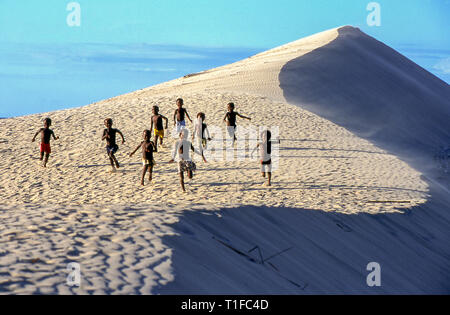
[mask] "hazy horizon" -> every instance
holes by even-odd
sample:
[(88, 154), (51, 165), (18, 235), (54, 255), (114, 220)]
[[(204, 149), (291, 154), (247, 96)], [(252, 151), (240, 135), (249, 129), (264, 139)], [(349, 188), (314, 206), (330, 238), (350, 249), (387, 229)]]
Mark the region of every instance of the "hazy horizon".
[[(151, 45), (139, 44), (129, 45), (107, 44), (62, 44), (49, 46), (41, 44), (11, 44), (0, 46), (0, 93), (2, 97), (0, 105), (0, 117), (12, 117), (82, 106), (181, 77), (185, 75), (213, 68), (241, 60), (270, 48), (227, 48), (191, 47), (179, 45)], [(414, 45), (400, 44), (395, 49), (444, 81), (450, 84), (450, 62), (442, 63), (446, 56), (450, 56), (450, 51), (443, 48), (429, 49)], [(441, 62), (443, 68), (438, 68)]]
[[(450, 38), (445, 30), (450, 28), (449, 12), (450, 0), (419, 0), (401, 1), (379, 0), (375, 2), (364, 0), (319, 0), (315, 1), (283, 0), (276, 2), (269, 0), (216, 0), (212, 2), (204, 0), (173, 0), (169, 1), (117, 0), (113, 2), (105, 0), (49, 1), (30, 0), (25, 3), (12, 0), (2, 0), (0, 4), (0, 105), (0, 117), (9, 117), (85, 105), (183, 76), (189, 73), (205, 70), (240, 60), (252, 55), (319, 32), (344, 25), (352, 25), (390, 46), (446, 82), (450, 83)], [(379, 24), (369, 26), (370, 15), (376, 13), (373, 5), (378, 5)]]
[(201, 48), (176, 45), (129, 45), (85, 44), (81, 45), (67, 44), (53, 46), (21, 44), (14, 44), (9, 47), (2, 45), (0, 52), (0, 93), (2, 97), (0, 105), (0, 117), (12, 117), (82, 106), (164, 82), (195, 72), (205, 70), (246, 58), (258, 52), (258, 50), (229, 48)]

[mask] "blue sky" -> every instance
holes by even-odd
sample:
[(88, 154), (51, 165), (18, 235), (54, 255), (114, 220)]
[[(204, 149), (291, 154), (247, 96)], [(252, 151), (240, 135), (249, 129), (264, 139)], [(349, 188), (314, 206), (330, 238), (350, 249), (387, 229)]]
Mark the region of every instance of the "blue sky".
[(382, 27), (367, 27), (366, 22), (366, 6), (371, 1), (351, 0), (197, 0), (77, 0), (81, 7), (81, 28), (71, 28), (66, 26), (66, 5), (72, 1), (62, 0), (0, 0), (0, 24), (1, 28), (0, 41), (46, 43), (59, 42), (82, 43), (86, 42), (115, 43), (176, 44), (202, 46), (273, 47), (326, 29), (349, 24), (360, 27), (366, 31), (389, 42), (410, 41), (434, 44), (450, 43), (449, 28), (450, 0), (378, 0), (382, 10)]
[(450, 0), (377, 0), (381, 7), (381, 27), (369, 27), (366, 22), (368, 1), (354, 0), (178, 0), (77, 0), (81, 8), (81, 27), (69, 27), (66, 22), (67, 14), (66, 7), (70, 0), (0, 0), (0, 112), (0, 116), (11, 116), (82, 105), (148, 86), (190, 73), (233, 62), (270, 48), (331, 28), (343, 25), (351, 25), (359, 27), (365, 32), (390, 45), (446, 81), (450, 83)]

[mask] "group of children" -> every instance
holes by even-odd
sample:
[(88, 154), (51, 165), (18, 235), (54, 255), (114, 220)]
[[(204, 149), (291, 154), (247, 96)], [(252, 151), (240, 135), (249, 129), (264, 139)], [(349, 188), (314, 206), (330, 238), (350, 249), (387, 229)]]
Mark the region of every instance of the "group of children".
[[(197, 149), (188, 139), (189, 131), (186, 127), (186, 116), (192, 124), (192, 120), (187, 111), (183, 106), (184, 104), (183, 99), (180, 98), (176, 100), (177, 108), (174, 112), (173, 119), (174, 128), (179, 139), (175, 142), (170, 163), (178, 162), (178, 172), (180, 179), (181, 188), (185, 193), (184, 172), (191, 179), (196, 168), (196, 164), (192, 160), (190, 156), (190, 150), (200, 155), (205, 163), (207, 162), (204, 156), (203, 152), (207, 145), (207, 141), (212, 140), (205, 123), (206, 115), (201, 112), (197, 114), (197, 120), (194, 126), (194, 132), (192, 135), (192, 141), (196, 138), (197, 142)], [(158, 106), (153, 106), (150, 130), (144, 130), (142, 136), (143, 140), (129, 155), (131, 158), (140, 148), (142, 152), (142, 159), (143, 167), (141, 179), (141, 185), (144, 185), (145, 176), (148, 172), (150, 183), (152, 180), (153, 167), (155, 166), (154, 153), (158, 152), (158, 138), (159, 140), (159, 145), (163, 146), (163, 141), (165, 134), (165, 129), (168, 129), (168, 118), (160, 114)], [(120, 135), (123, 145), (126, 141), (121, 131), (112, 127), (114, 123), (110, 117), (104, 120), (105, 128), (102, 137), (102, 141), (106, 140), (106, 150), (113, 171), (121, 167), (115, 155), (119, 148), (116, 141), (117, 134)], [(259, 153), (262, 176), (266, 177), (266, 172), (268, 180), (266, 185), (271, 186), (271, 131), (265, 130), (261, 136), (262, 141), (260, 141), (255, 149), (259, 148)], [(38, 134), (41, 134), (40, 155), (40, 160), (43, 161), (43, 166), (46, 167), (51, 151), (50, 142), (52, 135), (55, 140), (59, 139), (50, 128), (51, 124), (51, 119), (47, 117), (44, 121), (44, 127), (37, 131), (32, 140), (34, 142)], [(224, 118), (229, 136), (233, 143), (236, 141), (236, 117), (251, 120), (251, 118), (242, 115), (234, 111), (235, 105), (232, 103), (227, 104), (228, 110)], [(154, 141), (151, 140), (152, 136), (153, 129), (154, 137)]]

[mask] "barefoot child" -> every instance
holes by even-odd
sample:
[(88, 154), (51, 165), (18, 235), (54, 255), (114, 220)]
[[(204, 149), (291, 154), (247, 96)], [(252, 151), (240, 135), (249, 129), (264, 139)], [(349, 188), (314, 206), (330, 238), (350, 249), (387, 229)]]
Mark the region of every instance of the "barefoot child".
[[(45, 120), (44, 118), (44, 128), (42, 128), (38, 131), (37, 131), (32, 140), (34, 143), (36, 138), (39, 133), (41, 134), (40, 153), (40, 160), (43, 161), (42, 167), (46, 167), (51, 152), (50, 139), (51, 141), (51, 136), (53, 136), (54, 140), (58, 140), (60, 138), (55, 136), (53, 130), (49, 129), (52, 123), (51, 119), (50, 118), (46, 118)], [(45, 155), (45, 160), (44, 157), (44, 153)]]
[[(161, 147), (163, 144), (164, 132), (165, 131), (163, 130), (168, 128), (168, 119), (164, 116), (160, 114), (159, 113), (159, 107), (155, 105), (152, 110), (153, 114), (152, 118), (151, 119), (151, 125), (150, 130), (154, 130), (154, 135), (155, 139), (154, 143), (156, 147), (158, 143), (158, 137), (160, 140)], [(164, 128), (163, 123), (163, 118), (165, 121), (165, 128)]]
[(180, 181), (181, 187), (183, 192), (186, 192), (184, 182), (184, 172), (187, 172), (188, 178), (191, 179), (193, 178), (193, 173), (196, 169), (196, 164), (192, 160), (190, 156), (190, 152), (191, 150), (198, 154), (202, 156), (204, 162), (206, 163), (206, 160), (202, 153), (197, 150), (193, 147), (192, 143), (187, 140), (189, 132), (187, 129), (182, 129), (179, 134), (180, 138), (174, 145), (174, 149), (172, 153), (172, 158), (168, 163), (173, 163), (176, 159), (178, 162), (178, 173), (180, 177)]
[(189, 120), (192, 124), (192, 121), (186, 109), (182, 107), (184, 103), (183, 99), (179, 98), (176, 102), (178, 108), (175, 110), (173, 118), (174, 122), (174, 126), (176, 126), (176, 134), (178, 135), (182, 129), (186, 126), (185, 117), (186, 115)]
[(144, 130), (143, 135), (143, 140), (129, 156), (132, 157), (136, 151), (140, 148), (142, 149), (142, 158), (143, 168), (141, 180), (141, 185), (144, 186), (144, 180), (147, 169), (149, 172), (149, 181), (152, 182), (152, 173), (155, 162), (153, 157), (153, 153), (157, 151), (156, 146), (154, 142), (150, 140), (151, 138), (151, 130)]
[(264, 130), (261, 134), (261, 142), (259, 142), (252, 152), (252, 156), (256, 149), (259, 149), (259, 158), (261, 166), (261, 171), (262, 177), (266, 177), (267, 172), (267, 183), (264, 184), (267, 186), (271, 186), (272, 161), (271, 158), (272, 149), (271, 132), (268, 130)]
[(251, 118), (242, 115), (237, 112), (234, 111), (235, 106), (234, 103), (229, 102), (227, 106), (228, 110), (224, 118), (224, 122), (228, 123), (227, 124), (227, 130), (229, 137), (233, 139), (232, 143), (234, 144), (236, 140), (237, 140), (235, 135), (236, 127), (236, 116), (238, 116), (244, 119), (251, 120)]
[(194, 141), (194, 136), (197, 141), (197, 144), (200, 151), (201, 152), (206, 149), (207, 145), (207, 141), (211, 141), (212, 140), (208, 131), (206, 123), (204, 123), (206, 117), (204, 113), (201, 112), (197, 114), (197, 120), (195, 124), (193, 136), (192, 134), (192, 141)]
[(122, 139), (122, 144), (124, 144), (125, 140), (123, 135), (120, 130), (112, 128), (113, 123), (112, 119), (108, 118), (109, 119), (105, 119), (104, 123), (106, 127), (103, 132), (102, 141), (105, 140), (107, 141), (106, 149), (112, 168), (113, 173), (117, 169), (115, 168), (120, 168), (120, 166), (114, 154), (118, 151), (119, 147), (116, 143), (116, 135), (118, 132)]

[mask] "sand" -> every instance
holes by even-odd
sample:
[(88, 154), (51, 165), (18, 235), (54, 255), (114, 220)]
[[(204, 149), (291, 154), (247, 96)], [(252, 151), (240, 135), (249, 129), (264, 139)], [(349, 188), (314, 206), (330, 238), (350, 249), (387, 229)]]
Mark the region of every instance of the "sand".
[[(218, 220), (229, 211), (242, 209), (242, 222), (248, 222), (272, 212), (294, 211), (279, 219), (287, 222), (267, 226), (268, 230), (293, 229), (289, 222), (299, 222), (295, 212), (314, 211), (333, 216), (360, 215), (401, 214), (426, 204), (430, 197), (430, 188), (422, 173), (391, 153), (328, 120), (287, 102), (280, 87), (279, 76), (282, 67), (289, 61), (330, 43), (338, 36), (338, 29), (333, 29), (269, 51), (239, 62), (82, 107), (22, 117), (0, 120), (0, 222), (0, 293), (136, 294), (187, 293), (302, 293), (284, 278), (265, 269), (258, 272), (263, 275), (243, 284), (240, 279), (245, 276), (234, 270), (241, 262), (210, 238), (218, 233), (230, 240), (235, 235), (215, 221), (209, 225), (196, 217), (193, 222), (182, 219), (194, 211)], [(174, 138), (167, 136), (164, 148), (155, 155), (154, 182), (140, 186), (141, 158), (138, 152), (132, 159), (127, 155), (140, 143), (142, 130), (150, 128), (151, 107), (156, 104), (171, 121), (177, 97), (183, 97), (186, 108), (193, 118), (200, 110), (206, 114), (206, 123), (226, 131), (222, 121), (228, 102), (234, 102), (238, 112), (251, 117), (253, 121), (239, 120), (238, 124), (244, 126), (280, 126), (279, 169), (273, 173), (273, 187), (265, 187), (256, 160), (198, 162), (194, 179), (186, 181), (187, 193), (180, 193), (176, 164), (169, 164)], [(117, 172), (111, 174), (104, 141), (102, 144), (103, 120), (108, 117), (114, 119), (114, 127), (122, 130), (126, 140), (116, 155), (122, 166)], [(52, 154), (46, 170), (40, 165), (38, 144), (30, 141), (46, 116), (53, 119), (52, 128), (61, 140), (52, 141)], [(67, 263), (74, 261), (82, 265), (82, 286), (76, 289), (66, 285)], [(317, 280), (311, 292), (352, 292), (351, 287), (338, 282)], [(223, 269), (222, 282), (215, 280), (216, 257), (219, 252), (229, 258), (230, 266)], [(192, 237), (199, 233), (210, 241), (199, 254)], [(386, 288), (383, 293), (401, 289), (414, 291), (418, 287), (400, 282), (396, 288)], [(246, 232), (265, 243), (263, 232), (256, 228)], [(347, 229), (340, 216), (332, 226)], [(294, 234), (283, 236), (283, 241), (295, 242)], [(186, 267), (179, 267), (174, 257), (186, 261)], [(174, 243), (166, 240), (172, 237), (182, 237)], [(248, 268), (249, 272), (257, 272), (258, 268)], [(196, 280), (185, 280), (195, 274)], [(202, 267), (212, 272), (203, 274)], [(197, 225), (197, 230), (186, 226)], [(380, 240), (391, 241), (380, 235)], [(292, 255), (297, 264), (302, 263)]]
[[(264, 180), (260, 175), (258, 162), (250, 159), (243, 161), (213, 161), (209, 163), (197, 162), (198, 169), (193, 180), (187, 183), (188, 194), (180, 194), (176, 164), (169, 164), (174, 139), (169, 136), (165, 145), (155, 157), (157, 164), (154, 169), (153, 183), (144, 187), (140, 187), (141, 156), (139, 151), (132, 159), (127, 155), (140, 143), (142, 131), (149, 127), (151, 107), (157, 103), (165, 115), (170, 116), (176, 96), (159, 96), (143, 99), (127, 96), (95, 105), (95, 111), (89, 107), (14, 119), (14, 123), (3, 122), (1, 133), (8, 142), (2, 143), (3, 152), (11, 151), (10, 143), (16, 143), (14, 151), (1, 157), (1, 179), (4, 184), (0, 197), (9, 204), (65, 204), (69, 205), (154, 203), (181, 204), (189, 207), (205, 199), (214, 206), (260, 205), (298, 207), (350, 213), (395, 211), (399, 204), (385, 204), (367, 203), (371, 201), (398, 200), (410, 202), (407, 207), (423, 202), (427, 192), (427, 184), (421, 181), (419, 173), (397, 158), (354, 136), (342, 128), (294, 106), (255, 96), (212, 93), (204, 94), (183, 95), (188, 111), (193, 115), (200, 111), (205, 111), (209, 125), (224, 128), (222, 121), (228, 101), (236, 102), (239, 111), (253, 118), (252, 122), (240, 121), (241, 125), (280, 126), (279, 169), (274, 173), (273, 188), (261, 187)], [(123, 167), (111, 175), (109, 161), (101, 138), (103, 117), (114, 117), (114, 125), (124, 133), (126, 141), (116, 156)], [(53, 130), (61, 139), (52, 143), (53, 152), (47, 169), (42, 168), (39, 159), (39, 142), (31, 143), (31, 138), (45, 115), (50, 115), (54, 122)]]

